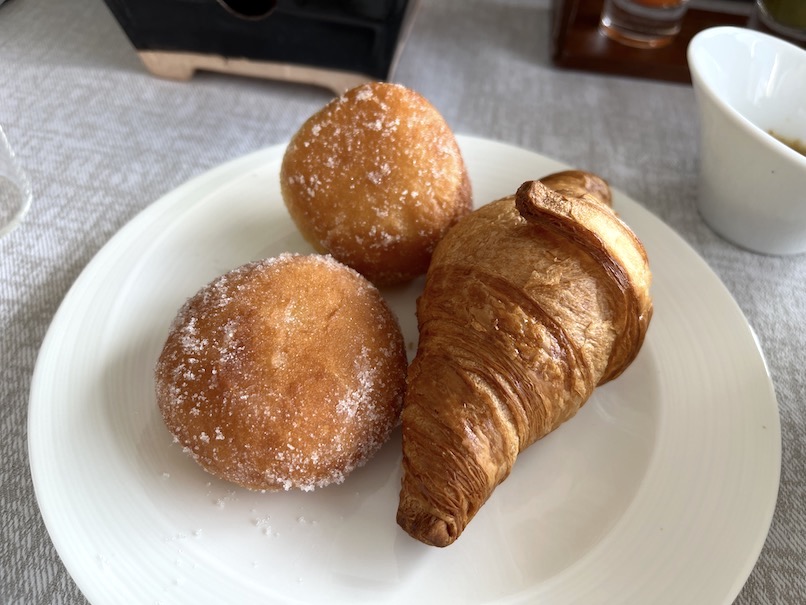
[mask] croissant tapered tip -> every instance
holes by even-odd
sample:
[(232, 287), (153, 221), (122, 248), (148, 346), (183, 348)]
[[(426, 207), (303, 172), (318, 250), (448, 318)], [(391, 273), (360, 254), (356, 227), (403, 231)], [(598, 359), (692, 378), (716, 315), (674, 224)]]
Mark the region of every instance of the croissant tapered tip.
[(565, 200), (562, 196), (539, 181), (526, 181), (517, 190), (515, 197), (515, 204), (516, 208), (522, 217), (527, 220), (536, 220), (541, 214), (541, 208), (553, 202), (554, 205), (561, 204)]
[(554, 173), (541, 178), (539, 182), (566, 197), (574, 198), (588, 195), (607, 206), (612, 206), (612, 197), (609, 185), (601, 176), (581, 170), (568, 170)]
[(419, 524), (416, 529), (411, 529), (398, 522), (410, 535), (415, 535), (418, 540), (428, 545), (438, 547), (445, 547), (453, 543), (456, 538), (450, 535), (447, 530), (447, 524), (443, 521), (438, 519), (432, 518), (426, 529), (421, 526), (424, 524)]
[(420, 541), (431, 546), (444, 547), (453, 543), (458, 537), (459, 532), (455, 523), (422, 511), (413, 512), (405, 510), (402, 504), (397, 513), (397, 524), (409, 534), (416, 537)]
[(548, 211), (552, 214), (572, 216), (574, 212), (574, 204), (572, 200), (583, 198), (587, 200), (606, 207), (612, 210), (612, 198), (608, 182), (594, 174), (576, 170), (570, 170), (551, 174), (539, 180), (525, 181), (518, 189), (515, 195), (515, 201), (516, 207), (523, 218), (530, 220), (536, 220)]

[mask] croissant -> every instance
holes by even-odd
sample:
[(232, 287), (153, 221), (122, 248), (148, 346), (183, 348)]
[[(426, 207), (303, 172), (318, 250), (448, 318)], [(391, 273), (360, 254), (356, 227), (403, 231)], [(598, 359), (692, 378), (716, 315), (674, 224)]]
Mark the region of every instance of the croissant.
[(605, 181), (593, 174), (568, 170), (522, 184), (515, 195), (490, 203), (465, 217), (447, 233), (436, 248), (417, 307), (419, 345), (409, 369), (402, 419), (403, 467), (397, 522), (408, 534), (427, 544), (444, 547), (455, 541), (495, 488), (508, 476), (519, 453), (576, 414), (597, 386), (615, 378), (634, 360), (641, 346), (652, 315), (651, 276), (644, 246), (610, 207), (610, 189)]

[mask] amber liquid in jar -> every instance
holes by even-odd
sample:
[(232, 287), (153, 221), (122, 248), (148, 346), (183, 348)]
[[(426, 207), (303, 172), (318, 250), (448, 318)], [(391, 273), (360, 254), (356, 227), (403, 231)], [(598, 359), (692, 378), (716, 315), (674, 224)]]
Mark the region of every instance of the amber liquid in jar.
[(687, 8), (688, 0), (605, 0), (599, 28), (604, 35), (625, 45), (640, 48), (658, 48), (668, 45), (679, 32)]

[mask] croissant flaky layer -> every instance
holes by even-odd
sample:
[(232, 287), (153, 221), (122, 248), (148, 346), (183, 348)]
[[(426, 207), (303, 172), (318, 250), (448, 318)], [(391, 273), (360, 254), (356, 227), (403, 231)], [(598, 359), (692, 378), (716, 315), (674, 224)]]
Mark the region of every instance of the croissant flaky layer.
[(590, 396), (596, 386), (616, 377), (636, 358), (653, 312), (649, 291), (651, 279), (646, 254), (640, 241), (610, 208), (610, 191), (604, 180), (585, 172), (569, 171), (522, 184), (516, 195), (493, 202), (475, 211), (450, 230), (435, 251), (417, 307), (419, 346), (408, 372), (407, 392), (402, 415), (403, 475), (397, 521), (410, 535), (427, 544), (445, 546), (456, 540), (499, 483), (507, 477), (520, 452), (573, 416)]

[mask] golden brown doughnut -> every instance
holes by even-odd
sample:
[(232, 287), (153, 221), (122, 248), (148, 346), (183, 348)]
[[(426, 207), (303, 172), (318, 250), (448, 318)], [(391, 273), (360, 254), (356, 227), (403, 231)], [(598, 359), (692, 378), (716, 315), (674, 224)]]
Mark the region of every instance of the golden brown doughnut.
[(462, 156), (452, 131), (437, 110), (421, 95), (401, 85), (377, 82), (358, 86), (332, 101), (308, 119), (291, 139), (284, 156), (281, 169), (281, 187), (283, 198), (292, 218), (306, 239), (320, 252), (327, 252), (379, 285), (404, 282), (425, 272), (435, 245), (448, 229), (472, 209), (471, 186)]
[(156, 367), (157, 401), (166, 425), (175, 437), (204, 469), (223, 479), (254, 490), (309, 489), (343, 481), (346, 475), (369, 459), (387, 439), (399, 419), (407, 361), (398, 322), (376, 288), (362, 276), (328, 256), (285, 254), (271, 259), (249, 263), (215, 279), (185, 303), (174, 320)]

